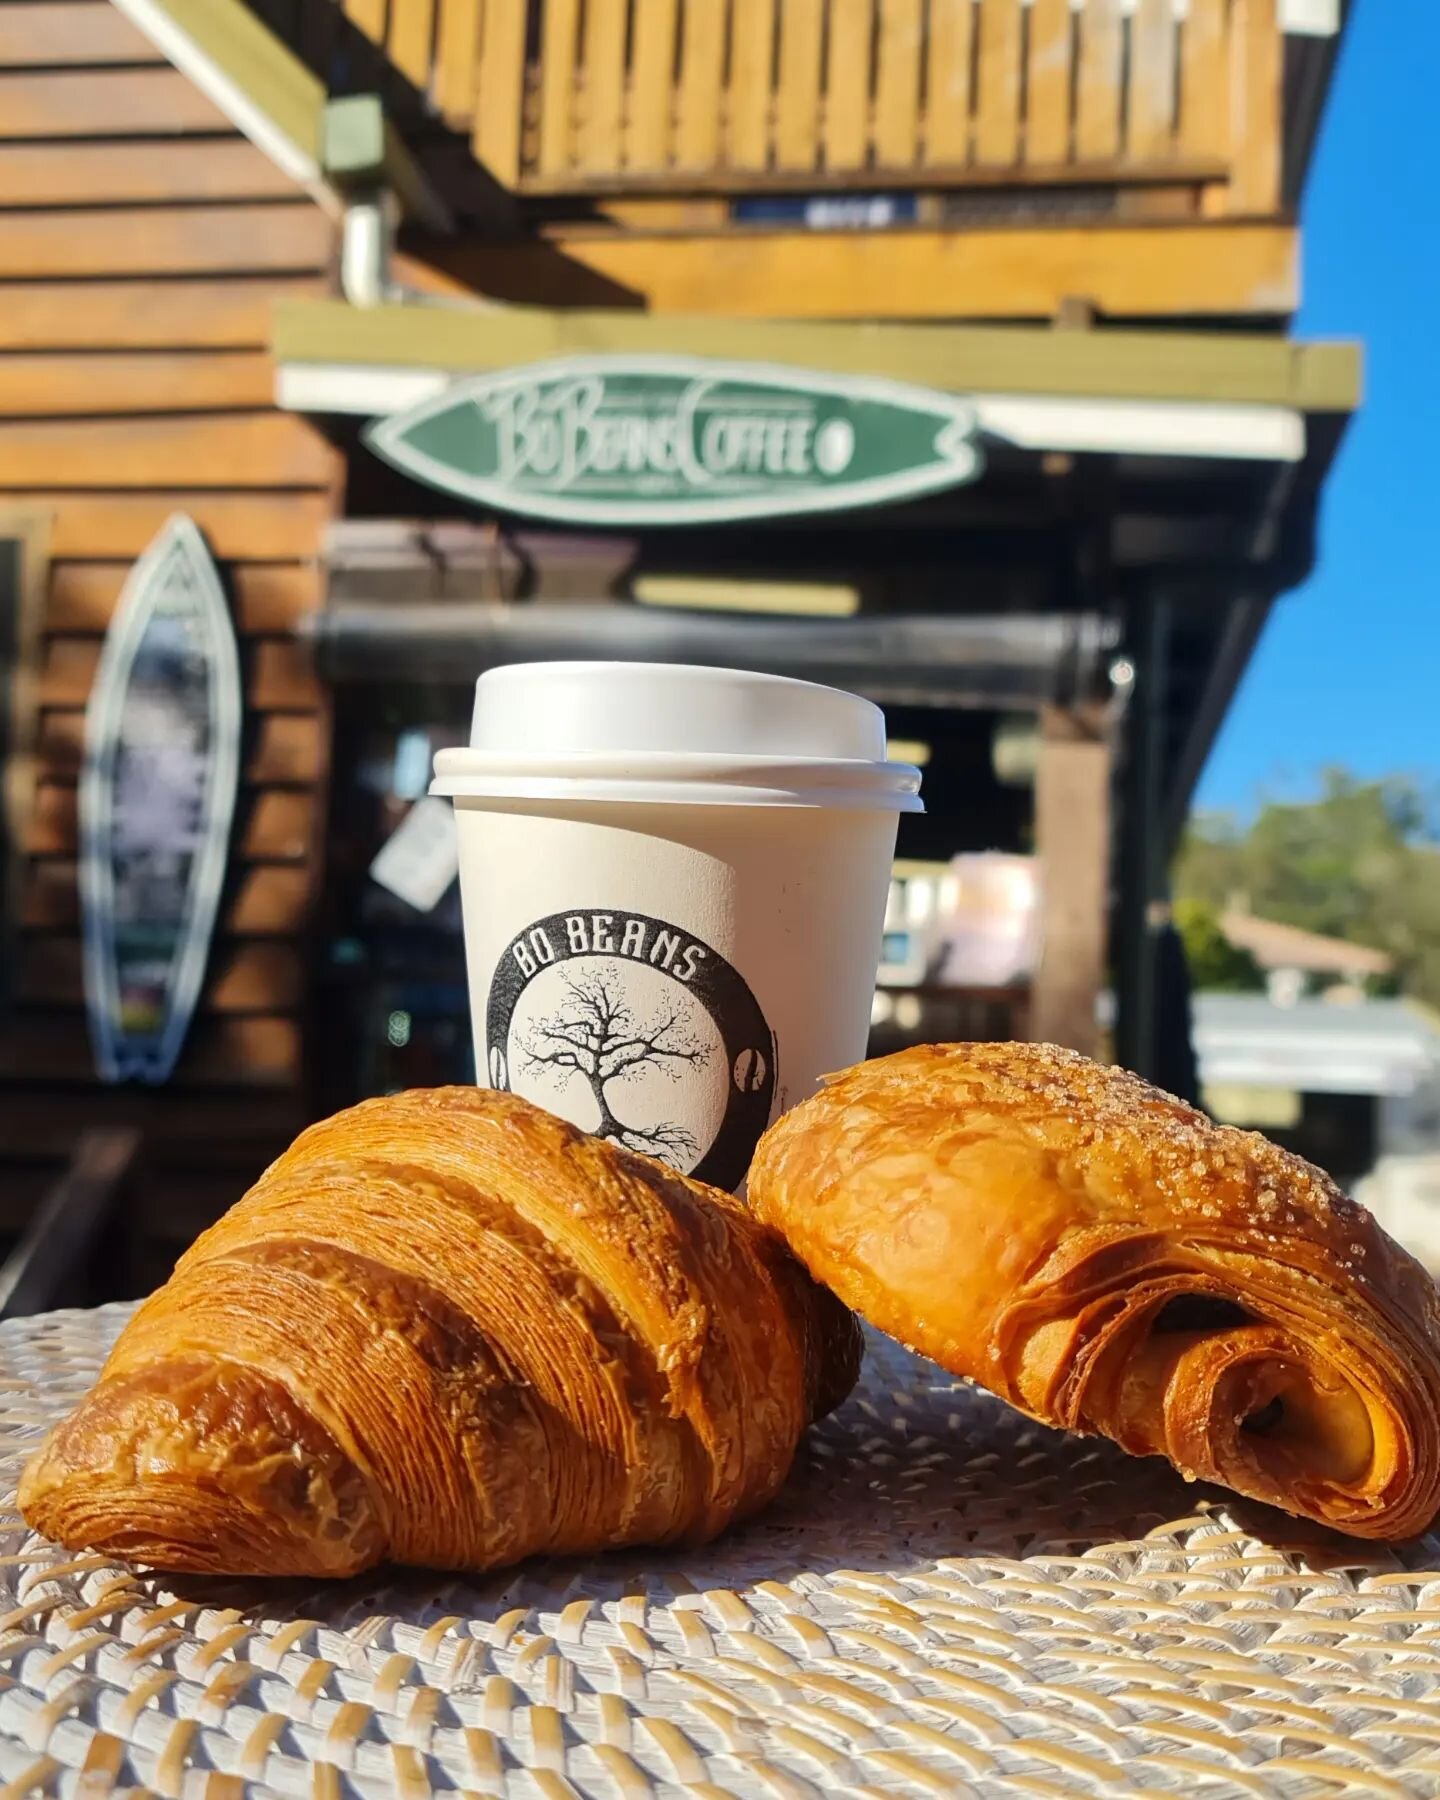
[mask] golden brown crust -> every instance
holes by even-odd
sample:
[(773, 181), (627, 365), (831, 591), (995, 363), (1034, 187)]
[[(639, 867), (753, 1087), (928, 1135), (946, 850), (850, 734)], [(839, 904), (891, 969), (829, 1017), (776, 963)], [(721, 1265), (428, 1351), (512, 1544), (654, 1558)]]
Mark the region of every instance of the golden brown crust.
[(857, 1327), (737, 1201), (579, 1131), (512, 1095), (457, 1087), (374, 1099), (310, 1128), (189, 1252), (122, 1333), (95, 1389), (26, 1469), (19, 1500), (32, 1525), (71, 1547), (98, 1546), (164, 1567), (243, 1573), (349, 1574), (381, 1560), (481, 1570), (538, 1552), (578, 1552), (627, 1543), (699, 1542), (766, 1502), (784, 1478), (802, 1429), (858, 1372)]
[(1392, 1538), (1417, 1534), (1440, 1512), (1440, 1308), (1432, 1279), (1320, 1171), (1258, 1136), (1223, 1127), (1131, 1075), (1048, 1045), (966, 1044), (920, 1047), (849, 1070), (773, 1126), (758, 1148), (747, 1191), (757, 1215), (780, 1230), (812, 1274), (879, 1327), (1042, 1420), (1074, 1430), (1104, 1432), (1135, 1453), (1165, 1453), (1183, 1470), (1359, 1535)]

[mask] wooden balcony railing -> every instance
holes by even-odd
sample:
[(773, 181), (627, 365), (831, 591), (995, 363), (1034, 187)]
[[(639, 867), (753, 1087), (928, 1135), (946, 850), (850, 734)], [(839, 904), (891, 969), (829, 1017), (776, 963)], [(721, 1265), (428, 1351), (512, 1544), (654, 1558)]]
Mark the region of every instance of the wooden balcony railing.
[(386, 47), (392, 62), (474, 146), (494, 177), (520, 194), (594, 196), (880, 187), (926, 188), (1073, 183), (1190, 183), (1207, 215), (1267, 216), (1280, 205), (1282, 42), (1276, 0), (583, 0), (343, 0), (353, 22)]

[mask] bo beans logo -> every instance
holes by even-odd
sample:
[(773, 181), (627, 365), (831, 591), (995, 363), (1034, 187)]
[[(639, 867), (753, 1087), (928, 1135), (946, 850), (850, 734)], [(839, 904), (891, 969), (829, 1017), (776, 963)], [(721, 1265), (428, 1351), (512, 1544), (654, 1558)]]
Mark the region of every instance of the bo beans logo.
[(488, 1076), (493, 1087), (515, 1091), (593, 1133), (722, 1188), (734, 1188), (743, 1180), (757, 1140), (768, 1123), (775, 1090), (775, 1043), (758, 1004), (738, 972), (708, 944), (663, 920), (632, 912), (572, 911), (543, 918), (518, 933), (504, 949), (492, 976), (487, 1009)]

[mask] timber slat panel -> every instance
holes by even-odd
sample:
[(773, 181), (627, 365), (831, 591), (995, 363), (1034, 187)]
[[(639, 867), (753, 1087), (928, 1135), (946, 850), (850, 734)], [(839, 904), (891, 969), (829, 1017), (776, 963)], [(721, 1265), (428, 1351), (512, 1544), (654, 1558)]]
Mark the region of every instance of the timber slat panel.
[(316, 675), (310, 649), (303, 643), (292, 639), (281, 638), (252, 644), (247, 649), (250, 671), (247, 693), (251, 705), (262, 710), (308, 711), (317, 709), (323, 704), (324, 688)]
[(612, 173), (622, 166), (621, 124), (625, 82), (625, 59), (628, 0), (587, 0), (584, 18), (583, 60), (584, 102), (579, 139), (579, 167), (583, 173)]
[(74, 861), (40, 860), (31, 863), (25, 872), (20, 889), (19, 922), (25, 930), (50, 930), (73, 929), (79, 921), (79, 907), (76, 865)]
[(763, 170), (768, 164), (771, 115), (776, 0), (732, 0), (732, 25), (726, 163), (737, 170)]
[[(296, 713), (274, 713), (255, 719), (244, 767), (244, 779), (252, 785), (313, 784), (323, 771), (324, 727), (319, 715)], [(41, 722), (36, 761), (41, 778), (73, 782), (81, 770), (84, 747), (84, 709), (77, 707), (48, 709)]]
[(1115, 158), (1120, 152), (1120, 84), (1123, 31), (1120, 0), (1087, 0), (1079, 18), (1079, 60), (1076, 111), (1076, 156), (1079, 161), (1101, 161)]
[[(241, 633), (287, 633), (293, 631), (301, 618), (321, 604), (321, 583), (317, 568), (308, 564), (230, 564), (221, 573), (232, 600), (236, 627)], [(131, 565), (121, 561), (52, 563), (45, 624), (52, 633), (99, 633), (106, 630)]]
[[(228, 936), (291, 936), (304, 930), (309, 913), (311, 877), (306, 867), (282, 864), (261, 864), (232, 870), (233, 897), (222, 912), (221, 928)], [(79, 910), (76, 866), (73, 860), (45, 859), (33, 863), (22, 886), (21, 925), (28, 930), (71, 930), (78, 924)]]
[(311, 902), (311, 878), (306, 868), (271, 865), (240, 870), (233, 898), (223, 917), (223, 928), (232, 935), (289, 935), (301, 932), (307, 923)]
[(725, 56), (725, 10), (720, 4), (696, 5), (693, 0), (687, 4), (682, 45), (676, 132), (676, 163), (682, 170), (705, 170), (714, 166), (719, 156), (721, 140), (721, 89)]
[(1024, 156), (1030, 164), (1056, 166), (1068, 160), (1071, 147), (1071, 65), (1072, 15), (1069, 0), (1032, 0), (1030, 16)]
[(1281, 88), (1283, 73), (1282, 47), (1277, 15), (1277, 0), (1234, 0), (1231, 16), (1231, 79), (1232, 113), (1230, 121), (1232, 170), (1227, 207), (1232, 214), (1267, 216), (1279, 210), (1281, 176)]
[(374, 43), (381, 43), (384, 36), (387, 0), (343, 0), (345, 15)]
[(195, 86), (175, 69), (165, 66), (155, 68), (73, 72), (0, 71), (0, 139), (95, 138), (129, 135), (175, 138), (192, 131), (231, 132), (231, 121)]
[(0, 278), (101, 277), (215, 273), (220, 271), (257, 272), (263, 269), (291, 272), (315, 271), (325, 267), (333, 240), (333, 227), (318, 207), (308, 199), (294, 204), (201, 206), (164, 210), (152, 208), (73, 209), (51, 213), (14, 212), (0, 216)]
[[(224, 281), (207, 280), (52, 282), (26, 280), (0, 288), (0, 350), (92, 348), (98, 343), (111, 348), (263, 348), (268, 344), (271, 309), (279, 300), (321, 297), (329, 286), (320, 275), (283, 278), (238, 276)], [(8, 227), (0, 220), (0, 240)]]
[(722, 292), (728, 317), (1052, 319), (1066, 296), (1089, 295), (1102, 311), (1121, 317), (1277, 315), (1297, 305), (1296, 230), (1268, 221), (1237, 224), (1056, 227), (813, 233), (731, 231), (713, 236), (680, 232), (647, 236), (559, 230), (543, 247), (498, 244), (478, 250), (437, 245), (432, 253), (454, 272), (466, 272), (478, 291), (535, 304), (573, 305), (575, 266), (623, 288), (656, 313), (707, 313)]
[(317, 821), (315, 797), (312, 793), (274, 789), (260, 791), (242, 797), (237, 816), (239, 856), (251, 861), (301, 862), (311, 854)]
[(326, 744), (326, 725), (319, 715), (295, 713), (276, 713), (261, 718), (257, 723), (244, 771), (246, 780), (258, 784), (312, 784), (320, 779), (323, 769)]
[(628, 106), (625, 160), (629, 170), (666, 169), (669, 163), (674, 80), (673, 75), (678, 19), (678, 0), (648, 0), (632, 12), (633, 42)]
[(447, 124), (455, 128), (468, 129), (473, 115), (477, 90), (481, 0), (439, 0), (436, 63), (432, 86), (435, 102)]
[(319, 492), (282, 494), (227, 494), (169, 489), (130, 494), (40, 491), (27, 494), (27, 506), (52, 513), (51, 550), (56, 559), (138, 557), (174, 511), (187, 511), (204, 533), (214, 554), (220, 558), (295, 559), (313, 555), (333, 509), (328, 496)]
[[(171, 1082), (176, 1087), (284, 1087), (294, 1085), (301, 1073), (300, 1029), (292, 1020), (273, 1018), (215, 1018), (197, 1020)], [(0, 1038), (0, 1080), (16, 1083), (51, 1083), (57, 1081), (83, 1081), (94, 1078), (93, 1056), (84, 1017), (41, 1010), (32, 1015), (21, 1015), (17, 1029)]]
[(831, 0), (826, 86), (824, 142), (825, 164), (833, 172), (863, 167), (869, 142), (869, 70), (871, 50), (871, 0)]
[(544, 54), (540, 69), (539, 126), (539, 169), (549, 173), (569, 170), (573, 165), (576, 72), (578, 57), (579, 0), (545, 0), (543, 15)]
[(930, 166), (960, 167), (968, 161), (971, 129), (970, 104), (975, 6), (972, 0), (946, 0), (932, 8), (930, 18), (928, 86), (927, 90), (924, 159)]
[(42, 780), (35, 788), (29, 817), (26, 822), (23, 840), (24, 851), (31, 856), (75, 856), (78, 839), (76, 787), (72, 784)]
[[(314, 794), (279, 788), (245, 791), (238, 802), (236, 848), (232, 853), (250, 861), (300, 862), (311, 852), (316, 821), (316, 804)], [(77, 788), (73, 781), (46, 780), (38, 782), (24, 840), (26, 853), (35, 857), (73, 858), (78, 852)]]
[(1131, 20), (1126, 150), (1130, 157), (1141, 160), (1160, 160), (1174, 150), (1173, 105), (1176, 69), (1176, 28), (1172, 0), (1138, 0)]
[(874, 133), (875, 161), (882, 168), (909, 168), (915, 164), (921, 78), (922, 7), (919, 0), (879, 0)]
[(975, 138), (975, 160), (979, 165), (1006, 166), (1018, 161), (1020, 137), (1021, 17), (1020, 0), (985, 0), (980, 9), (977, 57), (977, 112)]
[(824, 18), (822, 0), (785, 0), (780, 17), (779, 75), (776, 109), (776, 167), (783, 169), (805, 170), (816, 166)]
[(526, 0), (485, 0), (481, 24), (481, 57), (473, 142), (476, 155), (498, 181), (513, 187), (520, 171), (527, 14)]
[(169, 413), (212, 408), (258, 408), (273, 402), (274, 372), (270, 357), (259, 353), (109, 353), (99, 350), (88, 354), (56, 352), (0, 356), (0, 417), (68, 417), (123, 414)]
[[(216, 944), (199, 1004), (201, 1014), (271, 1014), (291, 1012), (299, 1005), (302, 987), (302, 967), (297, 950), (289, 944), (253, 941), (236, 945)], [(16, 996), (21, 1003), (75, 1008), (84, 1005), (83, 950), (79, 938), (32, 937), (22, 946)]]
[(202, 419), (159, 417), (89, 420), (72, 424), (20, 421), (0, 425), (0, 487), (12, 489), (198, 487), (260, 488), (321, 487), (331, 478), (334, 451), (305, 419), (272, 411), (248, 414), (220, 414)]
[(88, 65), (161, 63), (162, 59), (148, 38), (107, 0), (9, 0), (0, 7), (0, 68), (57, 67), (72, 63)]
[[(260, 711), (308, 711), (317, 708), (323, 695), (306, 645), (283, 638), (249, 643), (243, 647), (247, 668), (246, 695), (249, 706)], [(99, 638), (55, 637), (47, 644), (39, 681), (38, 696), (41, 706), (61, 708), (83, 706), (88, 698), (100, 656)]]
[(180, 152), (174, 144), (151, 141), (117, 141), (100, 147), (86, 142), (0, 143), (0, 191), (6, 206), (18, 208), (146, 202), (243, 199), (257, 200), (297, 195), (296, 184), (257, 148), (242, 138), (190, 140)]
[(1183, 28), (1184, 53), (1181, 66), (1180, 135), (1184, 152), (1199, 158), (1225, 155), (1229, 141), (1229, 51), (1227, 29), (1228, 0), (1190, 0)]
[(430, 83), (432, 37), (435, 0), (389, 0), (387, 47), (390, 58), (395, 66), (418, 91), (425, 94)]
[[(222, 912), (221, 929), (230, 936), (289, 936), (301, 932), (306, 925), (310, 903), (310, 874), (305, 867), (281, 864), (261, 864), (232, 871), (233, 896)], [(22, 885), (20, 923), (25, 929), (40, 931), (73, 930), (79, 921), (79, 909), (76, 864), (72, 859), (38, 859), (30, 865)]]

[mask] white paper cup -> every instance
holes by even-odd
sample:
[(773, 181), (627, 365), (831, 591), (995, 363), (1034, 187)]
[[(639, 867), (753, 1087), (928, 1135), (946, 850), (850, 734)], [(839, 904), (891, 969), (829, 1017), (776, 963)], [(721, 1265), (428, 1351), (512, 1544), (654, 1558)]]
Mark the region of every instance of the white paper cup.
[(741, 1186), (757, 1139), (771, 1119), (812, 1092), (820, 1075), (860, 1060), (865, 1051), (899, 813), (920, 810), (918, 770), (886, 761), (884, 718), (870, 702), (824, 687), (751, 672), (628, 663), (554, 663), (500, 667), (479, 679), (470, 747), (439, 752), (431, 792), (454, 799), (476, 1058), (480, 1078), (722, 1188)]

